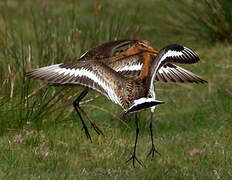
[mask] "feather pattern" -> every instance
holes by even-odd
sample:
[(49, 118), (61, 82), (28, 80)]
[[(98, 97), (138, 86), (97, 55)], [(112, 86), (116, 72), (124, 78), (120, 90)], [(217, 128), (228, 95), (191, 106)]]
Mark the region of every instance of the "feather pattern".
[[(207, 82), (197, 75), (189, 71), (174, 64), (170, 63), (166, 63), (165, 65), (161, 66), (156, 74), (155, 79), (157, 81), (165, 82), (182, 83), (187, 83), (185, 82), (194, 83), (205, 83)], [(107, 59), (102, 60), (103, 64), (104, 63), (111, 68), (118, 72), (122, 75), (127, 76), (137, 76), (140, 72), (143, 64), (142, 63), (142, 59), (141, 54), (137, 54), (119, 60), (111, 63), (107, 63)], [(155, 61), (156, 56), (152, 55), (153, 60)], [(173, 61), (172, 59), (169, 61)]]
[[(193, 77), (197, 80), (197, 76), (181, 68), (170, 63), (170, 61), (182, 63), (186, 63), (187, 62), (182, 62), (183, 58), (189, 57), (187, 64), (188, 63), (193, 63), (198, 57), (195, 56), (194, 52), (189, 51), (189, 49), (179, 45), (169, 46), (162, 49), (158, 55), (154, 57), (150, 69), (149, 75), (144, 78), (129, 79), (117, 72), (127, 72), (131, 71), (134, 72), (141, 68), (142, 60), (141, 56), (139, 54), (126, 57), (127, 61), (124, 59), (120, 61), (115, 61), (115, 62), (100, 60), (77, 61), (65, 64), (58, 64), (36, 69), (25, 74), (28, 76), (35, 79), (44, 80), (52, 83), (61, 84), (80, 84), (96, 90), (108, 97), (112, 101), (130, 112), (139, 111), (146, 108), (155, 108), (154, 106), (161, 103), (155, 100), (155, 90), (153, 81), (155, 80), (157, 74), (159, 74), (158, 78), (166, 82), (187, 81), (184, 79)], [(187, 80), (191, 82), (196, 80)]]
[(116, 71), (117, 72), (121, 73), (122, 74), (126, 72), (128, 72), (128, 75), (130, 71), (131, 72), (135, 71), (140, 72), (140, 71), (142, 67), (142, 59), (141, 54), (137, 54), (135, 55), (129, 56), (113, 62), (108, 62), (106, 58), (106, 60), (103, 60), (104, 64), (105, 64)]
[(166, 81), (162, 79), (162, 76), (165, 76), (167, 80), (167, 82), (171, 82), (177, 83), (179, 82), (186, 83), (184, 82), (195, 83), (207, 83), (207, 81), (206, 81), (197, 75), (189, 71), (174, 64), (168, 63), (161, 67), (160, 68), (156, 74), (155, 80), (158, 81), (166, 82)]
[(117, 90), (116, 90), (119, 86), (121, 84), (125, 83), (124, 77), (102, 63), (97, 61), (79, 61), (78, 63), (60, 64), (53, 65), (33, 70), (33, 71), (26, 73), (27, 76), (34, 79), (42, 80), (53, 83), (64, 84), (80, 84), (96, 90), (103, 94), (115, 103), (120, 105), (121, 103), (118, 97)]
[(107, 58), (111, 57), (117, 54), (118, 53), (123, 51), (134, 44), (135, 43), (139, 41), (137, 40), (114, 40), (116, 41), (111, 41), (107, 42), (95, 47), (81, 55), (80, 60), (93, 60)]
[(166, 61), (173, 62), (173, 63), (190, 64), (195, 63), (199, 61), (199, 56), (194, 52), (190, 49), (186, 47), (176, 44), (171, 44), (160, 50), (161, 51), (165, 50), (166, 51), (165, 54), (160, 61), (163, 65), (165, 62)]
[[(160, 52), (155, 58), (152, 63), (151, 69), (150, 71), (150, 75), (147, 79), (147, 85), (149, 85), (151, 90), (152, 88), (153, 90), (153, 83), (152, 82), (156, 79), (158, 72), (159, 74), (158, 78), (161, 79), (165, 82), (177, 81), (174, 79), (179, 79), (180, 81), (185, 82), (186, 76), (187, 78), (192, 77), (196, 78), (193, 73), (190, 73), (186, 70), (183, 71), (183, 68), (178, 67), (178, 69), (176, 65), (175, 70), (173, 69), (169, 70), (172, 73), (166, 74), (168, 73), (162, 73), (169, 71), (166, 69), (164, 69), (161, 71), (158, 70), (162, 67), (169, 67), (173, 66), (169, 63), (172, 62), (188, 64), (191, 64), (196, 62), (200, 60), (199, 59), (198, 55), (188, 48), (185, 47), (180, 45), (174, 44), (162, 48)], [(187, 80), (190, 81), (192, 80)]]

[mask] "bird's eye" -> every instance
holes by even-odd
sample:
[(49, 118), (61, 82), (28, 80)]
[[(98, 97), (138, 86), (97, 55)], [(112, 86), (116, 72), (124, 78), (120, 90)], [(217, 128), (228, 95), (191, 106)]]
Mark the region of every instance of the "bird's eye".
[(145, 47), (146, 47), (143, 43), (139, 43), (140, 46)]

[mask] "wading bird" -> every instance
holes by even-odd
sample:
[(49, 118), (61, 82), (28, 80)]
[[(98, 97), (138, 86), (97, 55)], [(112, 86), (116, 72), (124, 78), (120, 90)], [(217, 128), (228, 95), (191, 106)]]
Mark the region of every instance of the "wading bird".
[[(169, 63), (178, 63), (191, 64), (197, 62), (199, 59), (197, 55), (191, 50), (178, 44), (175, 44), (164, 47), (154, 59), (150, 58), (146, 59), (146, 65), (143, 64), (142, 68), (138, 76), (134, 79), (127, 78), (114, 70), (104, 63), (104, 60), (99, 60), (77, 61), (73, 63), (62, 64), (58, 64), (36, 69), (26, 74), (28, 77), (53, 83), (78, 84), (94, 89), (106, 96), (109, 99), (123, 108), (126, 113), (135, 113), (144, 109), (153, 107), (164, 102), (156, 100), (155, 95), (153, 82), (159, 69)], [(133, 154), (128, 161), (132, 160), (134, 166), (136, 161), (141, 164), (136, 155), (136, 148), (139, 131), (137, 114), (136, 116), (135, 122), (136, 124), (136, 135)], [(131, 56), (137, 56), (136, 54)]]
[[(149, 70), (148, 63), (150, 58), (155, 59), (157, 52), (150, 47), (148, 41), (134, 40), (117, 40), (115, 41), (110, 41), (102, 44), (90, 50), (81, 56), (80, 61), (99, 60), (117, 72), (125, 76), (138, 76), (141, 70), (142, 66), (146, 66)], [(174, 64), (170, 63), (166, 63), (165, 65), (160, 67), (156, 74), (155, 80), (157, 81), (169, 83), (169, 82), (178, 83), (205, 83), (207, 82), (197, 75), (194, 74), (189, 71), (182, 68)], [(86, 87), (76, 99), (73, 104), (76, 111), (80, 118), (87, 138), (91, 139), (87, 126), (86, 126), (80, 113), (85, 114), (90, 123), (94, 129), (98, 134), (103, 134), (101, 130), (97, 127), (95, 123), (90, 120), (84, 111), (79, 105), (80, 101), (88, 94), (89, 88)], [(150, 129), (151, 143), (152, 147), (150, 153), (149, 151), (148, 156), (150, 155), (154, 156), (154, 152), (159, 153), (156, 149), (154, 145), (153, 134), (152, 129), (154, 106), (151, 110), (151, 115), (149, 129)], [(67, 82), (62, 82), (58, 84), (64, 84)], [(154, 99), (156, 95), (153, 93)]]
[[(148, 67), (146, 63), (149, 61), (145, 60), (151, 58), (154, 60), (157, 52), (149, 46), (147, 41), (135, 40), (117, 40), (115, 41), (110, 41), (102, 44), (88, 51), (81, 56), (77, 61), (101, 60), (105, 64), (111, 68), (125, 76), (138, 76), (140, 72), (143, 65)], [(167, 63), (158, 70), (155, 80), (163, 82), (172, 82), (177, 83), (175, 82), (186, 83), (186, 82), (193, 83), (202, 83), (207, 82), (191, 72), (186, 70), (171, 63)], [(81, 112), (86, 115), (79, 105), (80, 101), (88, 94), (89, 88), (86, 87), (76, 99), (73, 104), (74, 107), (81, 120), (86, 135), (91, 141), (91, 137), (87, 127), (85, 124), (81, 115)], [(92, 126), (98, 134), (103, 134), (101, 130), (96, 126), (96, 124), (90, 121)], [(65, 80), (64, 82), (56, 83), (57, 85), (66, 84)], [(152, 130), (152, 120), (149, 126)], [(150, 53), (155, 53), (153, 54), (150, 57)], [(151, 135), (152, 131), (151, 129)]]
[[(137, 55), (135, 59), (133, 58), (134, 59), (136, 64), (131, 64), (134, 65), (139, 64), (141, 71), (142, 64), (147, 61), (146, 60), (150, 54), (149, 53), (159, 54), (158, 53), (158, 51), (154, 50), (149, 44), (147, 41), (141, 40), (118, 40), (116, 41), (112, 41), (104, 43), (94, 48), (93, 48), (82, 55), (77, 61), (73, 62), (74, 64), (78, 61), (84, 61), (101, 60), (101, 62), (105, 64), (110, 66), (111, 68), (115, 69), (121, 73), (125, 73), (126, 72), (129, 76), (128, 71), (129, 73), (128, 68), (132, 59), (125, 57), (129, 57), (133, 55)], [(73, 105), (78, 115), (79, 116), (83, 126), (83, 128), (87, 137), (91, 142), (92, 140), (90, 134), (82, 116), (81, 113), (87, 118), (94, 129), (97, 133), (98, 134), (103, 134), (102, 132), (94, 122), (89, 119), (87, 115), (84, 111), (80, 106), (79, 104), (82, 99), (87, 95), (89, 91), (89, 87), (86, 87), (80, 94), (73, 103)], [(52, 83), (55, 85), (67, 85), (66, 81), (59, 81), (61, 82)], [(115, 62), (121, 60), (120, 61), (125, 58), (127, 59), (122, 63), (117, 63)], [(134, 70), (133, 73), (135, 73)], [(139, 62), (138, 60), (139, 57)]]

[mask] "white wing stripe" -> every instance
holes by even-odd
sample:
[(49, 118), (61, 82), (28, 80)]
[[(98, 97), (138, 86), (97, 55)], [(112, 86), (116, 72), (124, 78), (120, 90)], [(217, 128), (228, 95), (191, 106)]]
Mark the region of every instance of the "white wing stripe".
[[(151, 82), (154, 82), (154, 79), (156, 75), (157, 71), (157, 70), (162, 62), (168, 57), (179, 56), (183, 55), (183, 53), (181, 52), (170, 50), (168, 50), (162, 57), (157, 66), (156, 67), (155, 71), (153, 73), (151, 80)], [(151, 83), (150, 89), (153, 89), (152, 84), (154, 83)]]
[(125, 66), (121, 68), (118, 68), (114, 71), (118, 72), (125, 71), (140, 71), (142, 67), (142, 66), (141, 62), (140, 64), (130, 65)]
[(117, 104), (121, 105), (121, 104), (116, 94), (112, 88), (108, 85), (107, 85), (105, 81), (104, 81), (98, 76), (93, 72), (89, 70), (83, 68), (79, 69), (73, 69), (57, 68), (59, 69), (54, 69), (54, 73), (55, 72), (61, 75), (67, 75), (72, 76), (74, 75), (76, 77), (81, 77), (85, 76), (92, 80), (100, 86), (107, 92), (108, 98)]
[[(170, 50), (166, 53), (166, 57), (164, 58), (169, 57), (181, 56), (184, 54), (181, 52)], [(162, 59), (163, 59), (163, 58), (162, 57)]]

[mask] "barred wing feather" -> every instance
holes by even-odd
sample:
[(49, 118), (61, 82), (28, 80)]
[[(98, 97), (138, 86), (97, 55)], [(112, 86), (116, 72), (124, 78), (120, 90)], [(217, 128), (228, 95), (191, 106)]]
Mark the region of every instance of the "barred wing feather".
[[(159, 68), (156, 74), (155, 80), (157, 81), (164, 82), (183, 83), (187, 82), (192, 83), (205, 83), (207, 82), (197, 75), (176, 65), (171, 63), (167, 63)], [(139, 53), (136, 55), (130, 56), (114, 62), (110, 63), (107, 64), (107, 60), (106, 62), (103, 61), (106, 65), (113, 69), (117, 72), (124, 76), (135, 76), (139, 75), (140, 72), (143, 64), (142, 63), (142, 59)], [(152, 55), (152, 57), (154, 61), (156, 56)]]
[(110, 62), (104, 61), (105, 64), (116, 71), (122, 75), (127, 76), (134, 76), (138, 75), (142, 68), (142, 58), (140, 54), (136, 54), (136, 55), (129, 56), (113, 62)]
[(96, 90), (108, 97), (111, 100), (117, 104), (121, 104), (116, 90), (118, 87), (118, 85), (124, 83), (123, 76), (119, 74), (110, 68), (105, 65), (101, 62), (95, 61), (77, 61), (74, 63), (62, 64), (58, 64), (40, 68), (27, 73), (25, 74), (29, 77), (35, 79), (42, 80), (53, 83), (64, 84), (79, 84)]
[(168, 63), (166, 64), (160, 68), (156, 74), (155, 80), (158, 81), (165, 82), (169, 82), (180, 83), (178, 82), (184, 83), (188, 82), (189, 83), (207, 83), (207, 81), (206, 81), (197, 75), (189, 71), (174, 64)]
[[(167, 46), (160, 50), (160, 52), (154, 59), (151, 66), (150, 75), (147, 81), (149, 86), (150, 86), (150, 89), (153, 89), (153, 83), (152, 83), (157, 77), (157, 72), (158, 74), (160, 68), (163, 67), (168, 64), (173, 62), (175, 63), (179, 63), (190, 64), (195, 63), (199, 61), (199, 58), (197, 54), (193, 51), (188, 48), (181, 45), (176, 44), (172, 44)], [(160, 77), (165, 81), (175, 81), (175, 79), (178, 79), (184, 82), (183, 79), (186, 77), (190, 77), (185, 75), (187, 71), (182, 72), (182, 74), (176, 72), (181, 72), (178, 70), (182, 69), (183, 71), (183, 68), (176, 68), (174, 72), (174, 70), (169, 71), (172, 73), (168, 74), (162, 73), (165, 72), (165, 69), (159, 73)], [(173, 76), (168, 76), (168, 75), (172, 75)]]

